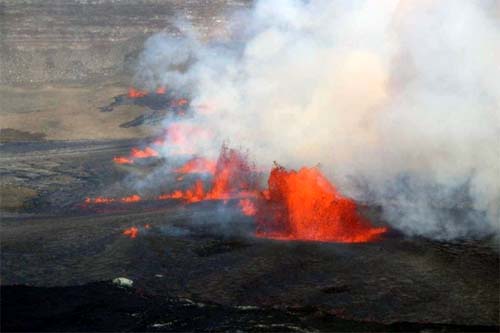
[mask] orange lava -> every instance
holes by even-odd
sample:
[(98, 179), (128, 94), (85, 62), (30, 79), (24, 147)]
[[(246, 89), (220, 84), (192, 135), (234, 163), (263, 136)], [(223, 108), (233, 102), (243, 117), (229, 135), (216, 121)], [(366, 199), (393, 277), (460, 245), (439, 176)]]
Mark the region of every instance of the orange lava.
[(145, 96), (148, 95), (148, 92), (146, 91), (136, 89), (132, 87), (130, 87), (128, 91), (128, 97), (132, 99), (140, 98)]
[(298, 171), (288, 171), (277, 165), (271, 172), (268, 182), (268, 199), (263, 200), (257, 208), (256, 217), (257, 229), (256, 234), (260, 237), (288, 240), (300, 240), (353, 243), (373, 240), (386, 231), (386, 228), (378, 228), (372, 227), (369, 221), (361, 216), (357, 211), (355, 202), (349, 198), (343, 197), (327, 179), (322, 174), (318, 168), (303, 168)]
[(155, 93), (161, 95), (166, 93), (167, 92), (167, 88), (165, 87), (158, 87), (155, 91)]
[(117, 202), (128, 203), (132, 203), (141, 201), (142, 199), (139, 195), (135, 194), (129, 196), (116, 199), (117, 198), (101, 197), (89, 198), (88, 196), (85, 200), (86, 205), (87, 204), (107, 204)]
[(255, 215), (257, 211), (255, 206), (253, 202), (251, 200), (247, 199), (241, 199), (239, 202), (239, 206), (241, 210), (242, 213), (247, 216), (253, 216)]
[(91, 198), (87, 197), (85, 200), (85, 203), (88, 204), (106, 204), (111, 203), (117, 201), (113, 198), (101, 197)]
[(149, 147), (146, 147), (146, 148), (142, 150), (137, 148), (132, 148), (131, 150), (130, 157), (134, 158), (135, 159), (140, 159), (144, 158), (155, 157), (159, 156), (158, 152), (155, 150)]
[[(144, 97), (150, 94), (149, 93), (149, 92), (145, 90), (141, 90), (130, 87), (128, 90), (128, 98), (135, 99)], [(167, 92), (167, 88), (162, 86), (157, 88), (156, 87), (155, 94), (160, 95), (164, 94)]]
[(202, 180), (199, 180), (190, 188), (186, 190), (179, 190), (166, 194), (161, 195), (157, 198), (161, 200), (174, 199), (182, 199), (191, 202), (196, 202), (204, 200), (226, 200), (234, 198), (238, 198), (252, 196), (256, 196), (254, 174), (252, 167), (248, 163), (246, 157), (236, 150), (230, 149), (224, 145), (221, 150), (219, 157), (215, 166), (214, 176), (209, 190), (205, 192)]
[(123, 156), (118, 156), (113, 158), (113, 161), (118, 164), (132, 164), (134, 163), (133, 159), (128, 158)]
[(192, 187), (185, 190), (176, 190), (168, 194), (164, 194), (160, 195), (157, 199), (162, 200), (177, 199), (181, 199), (186, 201), (190, 203), (198, 202), (204, 200), (206, 196), (204, 192), (204, 188), (202, 180), (197, 180)]
[(198, 173), (207, 173), (214, 174), (216, 167), (216, 162), (200, 157), (196, 157), (191, 159), (182, 166), (176, 169), (176, 172), (181, 174)]
[(120, 201), (125, 203), (129, 203), (138, 202), (142, 200), (140, 196), (136, 194), (130, 196), (121, 198)]
[(255, 188), (256, 188), (254, 172), (254, 167), (249, 164), (247, 156), (237, 150), (228, 148), (226, 145), (223, 145), (218, 159), (216, 164), (216, 168), (211, 189), (207, 194), (207, 199), (228, 199), (253, 194)]
[(129, 228), (124, 230), (122, 234), (128, 236), (133, 239), (137, 237), (139, 231), (137, 227), (131, 227)]
[(118, 164), (133, 164), (135, 159), (143, 159), (153, 157), (158, 157), (159, 153), (154, 149), (150, 147), (145, 147), (147, 148), (140, 150), (142, 149), (137, 148), (133, 147), (135, 148), (132, 148), (130, 153), (128, 157), (122, 156), (117, 156), (113, 158), (113, 161)]

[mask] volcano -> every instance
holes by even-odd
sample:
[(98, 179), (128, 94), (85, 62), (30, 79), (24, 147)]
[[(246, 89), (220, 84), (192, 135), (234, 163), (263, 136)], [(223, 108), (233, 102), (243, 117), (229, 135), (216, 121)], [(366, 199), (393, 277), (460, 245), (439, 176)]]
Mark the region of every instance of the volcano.
[[(487, 148), (496, 101), (493, 41), (483, 50), (484, 36), (491, 38), (497, 4), (461, 1), (435, 2), (400, 2), (278, 1), (62, 1), (1, 1), (2, 26), (0, 56), (0, 177), (0, 332), (144, 331), (343, 332), (413, 331), (418, 332), (499, 332), (500, 263), (496, 233), (468, 234), (476, 222), (487, 217), (491, 183), (481, 167), (464, 174), (461, 166), (495, 165)], [(440, 220), (438, 230), (422, 205), (429, 201)], [(463, 174), (471, 175), (457, 188), (439, 187)], [(397, 197), (398, 191), (424, 189), (424, 195)], [(484, 195), (484, 201), (466, 201), (477, 194)], [(438, 177), (441, 183), (423, 183), (432, 176)], [(360, 168), (378, 171), (357, 176)], [(487, 11), (473, 12), (475, 6), (489, 6)], [(390, 172), (414, 162), (400, 174)], [(470, 142), (480, 143), (483, 148), (471, 150)], [(439, 200), (444, 191), (454, 200)], [(380, 191), (377, 180), (391, 191)], [(457, 232), (461, 237), (437, 237)], [(438, 14), (439, 21), (426, 21)]]
[(280, 166), (276, 166), (271, 172), (268, 180), (269, 188), (265, 193), (265, 199), (261, 204), (257, 212), (257, 236), (286, 240), (297, 240), (351, 242), (364, 242), (372, 240), (387, 230), (387, 228), (373, 228), (368, 220), (360, 215), (357, 211), (355, 202), (342, 196), (335, 188), (321, 173), (318, 168), (303, 168), (298, 171), (288, 171)]

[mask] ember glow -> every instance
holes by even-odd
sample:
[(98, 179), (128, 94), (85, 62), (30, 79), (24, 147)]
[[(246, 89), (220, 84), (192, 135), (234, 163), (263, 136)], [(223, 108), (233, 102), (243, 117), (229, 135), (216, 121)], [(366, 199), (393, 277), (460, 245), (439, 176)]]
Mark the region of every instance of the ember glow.
[(139, 195), (135, 194), (132, 195), (120, 198), (102, 197), (98, 197), (92, 198), (88, 197), (84, 200), (85, 204), (103, 204), (118, 203), (116, 202), (123, 203), (133, 203), (141, 201), (142, 199)]
[(267, 199), (260, 201), (256, 212), (257, 236), (263, 237), (287, 240), (299, 240), (337, 242), (366, 242), (374, 239), (386, 231), (386, 228), (375, 228), (371, 226), (369, 221), (357, 213), (355, 201), (342, 196), (335, 188), (322, 174), (318, 168), (303, 168), (298, 171), (287, 171), (283, 167), (277, 166), (271, 171), (268, 183), (269, 188), (266, 194)]
[(118, 164), (133, 164), (136, 159), (144, 159), (154, 157), (158, 157), (159, 153), (154, 149), (150, 147), (147, 147), (143, 149), (140, 149), (135, 147), (133, 148), (132, 148), (130, 153), (129, 156), (117, 156), (113, 158), (113, 161)]
[[(155, 200), (181, 200), (189, 204), (207, 200), (220, 200), (225, 203), (233, 199), (238, 199), (238, 206), (243, 215), (254, 217), (256, 226), (256, 236), (282, 240), (296, 240), (334, 242), (365, 242), (374, 240), (386, 231), (386, 228), (372, 227), (370, 222), (359, 214), (354, 201), (341, 195), (318, 168), (303, 168), (298, 171), (288, 171), (280, 166), (275, 166), (270, 172), (267, 189), (260, 189), (256, 180), (257, 174), (255, 166), (248, 161), (248, 156), (238, 150), (229, 148), (223, 144), (216, 163), (207, 158), (195, 156), (174, 171), (180, 175), (176, 180), (182, 180), (182, 176), (188, 174), (203, 174), (211, 176), (211, 180), (205, 181), (200, 178), (187, 188), (180, 188), (157, 196)], [(160, 144), (188, 145), (199, 132), (196, 128), (179, 125), (170, 126)], [(98, 197), (85, 199), (85, 204), (134, 203), (144, 200), (138, 194), (121, 198)], [(156, 157), (160, 154), (150, 146), (144, 149), (133, 148), (129, 158), (123, 159), (124, 163), (138, 158)], [(126, 231), (133, 239), (137, 233), (132, 228)], [(186, 135), (187, 129), (190, 135)]]
[(239, 206), (243, 214), (249, 216), (254, 216), (256, 213), (256, 208), (254, 204), (251, 200), (247, 199), (241, 199), (239, 202)]
[(99, 197), (91, 198), (87, 197), (85, 200), (85, 203), (88, 204), (106, 204), (116, 202), (116, 199), (112, 198), (103, 197)]
[(152, 157), (156, 157), (159, 155), (157, 151), (149, 147), (146, 147), (146, 148), (142, 150), (137, 148), (132, 148), (130, 155), (132, 158), (136, 159), (140, 159)]
[(141, 197), (139, 195), (135, 194), (130, 196), (121, 198), (120, 201), (126, 203), (130, 203), (137, 202), (141, 201)]
[[(143, 90), (137, 89), (133, 87), (130, 87), (127, 94), (127, 97), (131, 99), (135, 99), (142, 98), (150, 94), (150, 92)], [(161, 95), (165, 94), (167, 92), (167, 88), (163, 86), (159, 86), (154, 92), (154, 94)]]
[(220, 155), (213, 169), (213, 179), (208, 190), (204, 191), (204, 186), (202, 180), (197, 180), (193, 186), (186, 190), (176, 190), (170, 193), (159, 196), (158, 199), (162, 200), (173, 199), (181, 199), (190, 202), (196, 202), (204, 200), (227, 200), (240, 197), (255, 196), (255, 185), (253, 169), (247, 161), (247, 157), (236, 150), (231, 149), (224, 145), (221, 149)]
[(191, 159), (182, 166), (176, 169), (176, 172), (181, 174), (200, 173), (204, 173), (215, 174), (216, 166), (216, 162), (212, 161), (208, 159), (199, 157), (194, 157), (196, 158)]
[(132, 99), (140, 98), (144, 97), (149, 94), (148, 93), (147, 91), (139, 90), (132, 87), (130, 88), (129, 88), (127, 96)]
[(138, 228), (136, 227), (131, 227), (129, 228), (124, 230), (122, 234), (128, 236), (133, 239), (134, 238), (136, 238), (139, 232)]
[(130, 158), (122, 156), (117, 156), (113, 158), (113, 161), (118, 164), (133, 164), (134, 162), (134, 160)]

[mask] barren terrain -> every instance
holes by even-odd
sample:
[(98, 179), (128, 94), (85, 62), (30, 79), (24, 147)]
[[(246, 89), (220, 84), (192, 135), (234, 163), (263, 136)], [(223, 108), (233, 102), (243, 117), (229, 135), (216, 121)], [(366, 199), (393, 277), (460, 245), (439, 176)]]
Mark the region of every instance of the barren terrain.
[[(148, 142), (160, 128), (155, 107), (115, 97), (126, 94), (132, 82), (133, 65), (146, 37), (164, 28), (174, 34), (173, 21), (176, 15), (183, 15), (208, 37), (222, 32), (226, 13), (249, 5), (246, 1), (95, 1), (26, 1), (0, 0), (0, 172), (2, 324), (2, 331), (21, 330), (208, 330), (288, 331), (293, 330), (356, 330), (499, 331), (499, 257), (493, 239), (441, 242), (405, 236), (393, 230), (377, 242), (361, 244), (285, 242), (255, 237), (252, 219), (241, 215), (234, 202), (222, 203), (216, 201), (187, 205), (175, 200), (167, 201), (145, 200), (134, 204), (85, 205), (85, 197), (122, 196), (136, 193), (130, 180), (148, 174), (160, 161), (154, 158), (132, 166), (115, 164), (111, 158), (128, 153), (131, 147)], [(133, 289), (121, 289), (108, 282), (119, 275), (134, 280)], [(365, 212), (377, 225), (386, 225), (375, 207), (367, 207)], [(133, 239), (122, 234), (123, 230), (133, 226), (139, 227), (139, 236)], [(160, 193), (169, 184), (167, 180), (155, 187), (144, 195)], [(147, 114), (147, 122), (136, 121)]]

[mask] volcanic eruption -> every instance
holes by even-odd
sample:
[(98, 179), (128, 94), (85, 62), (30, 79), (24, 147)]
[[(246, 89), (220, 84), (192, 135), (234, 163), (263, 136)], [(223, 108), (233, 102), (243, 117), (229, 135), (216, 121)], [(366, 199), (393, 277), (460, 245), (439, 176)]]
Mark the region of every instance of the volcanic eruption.
[[(222, 142), (226, 140), (249, 151), (259, 170), (270, 170), (274, 161), (305, 176), (313, 165), (321, 164), (322, 178), (328, 179), (340, 193), (357, 201), (381, 208), (384, 220), (403, 233), (441, 239), (481, 237), (498, 231), (500, 192), (498, 177), (499, 161), (496, 148), (500, 131), (498, 108), (498, 48), (490, 46), (499, 38), (498, 19), (477, 2), (431, 1), (386, 1), (379, 2), (310, 1), (306, 2), (284, 1), (275, 2), (257, 1), (254, 7), (237, 18), (245, 18), (246, 25), (233, 23), (229, 32), (216, 42), (205, 43), (188, 24), (180, 23), (177, 28), (185, 35), (176, 38), (160, 33), (149, 38), (141, 55), (134, 80), (151, 89), (165, 85), (185, 89), (193, 111), (191, 118), (164, 120), (164, 128), (178, 127), (181, 139), (197, 137), (180, 128), (196, 128), (208, 132), (210, 137), (188, 140), (191, 144), (159, 152), (167, 160), (174, 152), (215, 160)], [(287, 187), (303, 178), (290, 175)], [(462, 207), (468, 207), (468, 212), (455, 214)], [(193, 106), (210, 106), (207, 112)], [(455, 68), (464, 68), (463, 74)], [(275, 190), (273, 200), (279, 196)], [(302, 230), (299, 222), (295, 228)], [(275, 170), (275, 177), (282, 174)]]
[[(283, 240), (296, 240), (334, 242), (364, 242), (373, 240), (386, 231), (384, 227), (374, 228), (369, 221), (358, 213), (355, 201), (341, 195), (317, 167), (311, 168), (302, 168), (298, 171), (287, 171), (284, 167), (276, 165), (269, 174), (267, 189), (260, 189), (255, 166), (250, 163), (246, 155), (223, 144), (219, 156), (215, 163), (204, 157), (194, 157), (174, 171), (180, 174), (207, 174), (212, 176), (207, 189), (202, 178), (197, 179), (188, 189), (176, 189), (169, 193), (159, 195), (155, 200), (181, 200), (187, 203), (193, 203), (209, 200), (220, 200), (225, 203), (229, 200), (238, 199), (238, 206), (243, 214), (255, 218), (256, 229), (255, 234), (259, 237)], [(135, 194), (118, 199), (101, 197), (85, 199), (85, 204), (131, 203), (138, 202), (143, 198)], [(147, 146), (144, 150), (132, 149), (131, 157), (144, 158), (159, 155)], [(133, 238), (137, 237), (137, 229), (131, 228), (123, 232)]]
[(385, 232), (387, 228), (373, 228), (368, 220), (360, 215), (353, 200), (343, 197), (317, 168), (302, 168), (298, 171), (288, 171), (280, 166), (275, 166), (271, 171), (268, 182), (269, 187), (265, 193), (265, 200), (261, 201), (256, 212), (257, 220), (257, 236), (288, 240), (301, 240), (347, 242), (363, 242), (368, 241)]
[[(255, 218), (257, 234), (282, 239), (357, 241), (374, 239), (386, 229), (374, 227), (356, 211), (356, 202), (382, 208), (383, 220), (405, 233), (444, 239), (482, 236), (495, 232), (500, 194), (495, 173), (499, 166), (492, 147), (499, 132), (495, 103), (498, 97), (492, 72), (474, 64), (475, 56), (463, 41), (454, 39), (450, 35), (465, 35), (489, 66), (495, 63), (488, 50), (489, 40), (498, 34), (488, 28), (492, 20), (479, 6), (467, 4), (461, 18), (445, 10), (457, 6), (428, 1), (420, 5), (404, 1), (363, 2), (351, 5), (328, 1), (268, 3), (259, 0), (247, 15), (248, 27), (234, 25), (227, 42), (206, 43), (186, 24), (180, 23), (177, 28), (185, 34), (177, 39), (160, 32), (148, 40), (138, 62), (134, 85), (143, 89), (130, 88), (127, 97), (136, 100), (166, 96), (175, 92), (190, 98), (171, 98), (170, 106), (184, 110), (163, 119), (163, 133), (149, 146), (132, 149), (128, 156), (115, 156), (116, 164), (133, 164), (140, 160), (162, 159), (181, 182), (189, 175), (200, 178), (191, 183), (165, 188), (155, 199), (181, 199), (187, 202), (237, 199), (244, 214)], [(474, 38), (461, 22), (468, 22), (474, 29), (487, 32)], [(437, 28), (444, 43), (433, 43), (434, 30), (426, 26)], [(406, 18), (430, 23), (417, 29)], [(460, 75), (453, 69), (463, 66), (468, 70), (469, 76)], [(470, 212), (458, 215), (454, 212), (461, 207), (470, 207)], [(239, 151), (248, 151), (252, 163), (246, 158)], [(224, 147), (226, 140), (239, 149)], [(452, 31), (440, 29), (443, 21)], [(274, 160), (285, 167), (273, 167)], [(261, 175), (271, 169), (268, 177)], [(329, 17), (345, 18), (332, 21)]]

